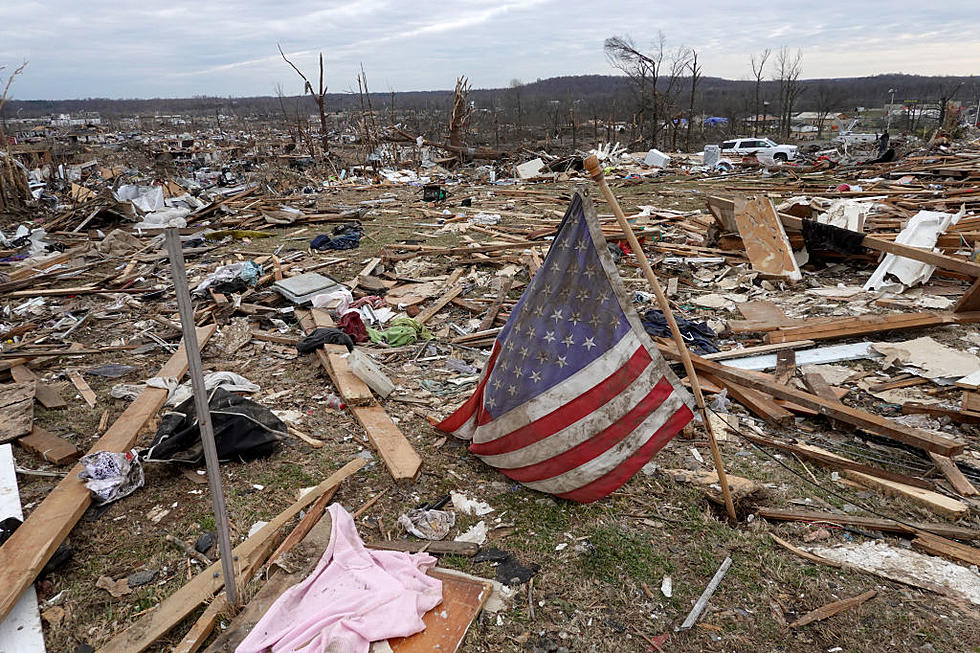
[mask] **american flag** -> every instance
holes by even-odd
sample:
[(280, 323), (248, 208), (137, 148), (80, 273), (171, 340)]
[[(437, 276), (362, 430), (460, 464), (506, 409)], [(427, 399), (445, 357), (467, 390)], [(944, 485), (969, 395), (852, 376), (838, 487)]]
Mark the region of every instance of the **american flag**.
[(484, 373), (472, 396), (437, 428), (471, 441), (470, 451), (500, 472), (532, 489), (580, 502), (596, 501), (620, 487), (693, 418), (692, 399), (666, 365), (626, 297), (590, 199), (576, 192), (547, 256), (496, 339)]

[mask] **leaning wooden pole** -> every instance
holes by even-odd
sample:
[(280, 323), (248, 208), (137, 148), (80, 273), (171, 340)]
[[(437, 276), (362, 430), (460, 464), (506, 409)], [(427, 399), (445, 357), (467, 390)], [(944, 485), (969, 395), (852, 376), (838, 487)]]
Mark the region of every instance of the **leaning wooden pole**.
[(604, 197), (611, 208), (656, 297), (658, 303), (670, 328), (674, 341), (679, 352), (697, 404), (708, 438), (724, 501), (729, 518), (735, 522), (736, 515), (732, 498), (719, 448), (712, 429), (701, 388), (688, 350), (665, 295), (626, 217), (606, 181), (598, 159), (593, 155), (585, 159), (584, 166), (589, 175), (598, 185)]

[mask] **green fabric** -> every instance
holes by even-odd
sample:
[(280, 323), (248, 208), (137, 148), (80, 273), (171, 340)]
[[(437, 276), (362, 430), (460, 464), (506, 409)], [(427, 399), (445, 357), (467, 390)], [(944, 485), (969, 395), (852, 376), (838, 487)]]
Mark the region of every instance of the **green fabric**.
[(400, 317), (392, 320), (391, 325), (387, 330), (380, 331), (367, 326), (368, 335), (372, 342), (384, 342), (394, 347), (412, 344), (419, 339), (426, 340), (433, 339), (433, 335), (425, 326), (414, 319), (406, 317)]

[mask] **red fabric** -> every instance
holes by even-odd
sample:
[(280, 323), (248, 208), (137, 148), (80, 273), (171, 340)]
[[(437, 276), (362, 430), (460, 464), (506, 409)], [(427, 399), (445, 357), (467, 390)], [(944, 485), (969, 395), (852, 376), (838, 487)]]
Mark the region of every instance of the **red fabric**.
[(356, 343), (360, 343), (369, 341), (367, 330), (358, 312), (352, 311), (341, 316), (337, 321), (337, 327), (343, 330)]

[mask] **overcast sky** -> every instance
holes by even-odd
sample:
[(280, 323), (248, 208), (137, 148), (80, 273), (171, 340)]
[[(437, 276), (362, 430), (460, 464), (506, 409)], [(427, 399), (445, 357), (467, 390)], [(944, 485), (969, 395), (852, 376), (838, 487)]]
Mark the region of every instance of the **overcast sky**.
[(849, 0), (739, 2), (707, 0), (696, 2), (658, 2), (650, 0), (466, 0), (454, 2), (379, 0), (277, 0), (230, 2), (225, 0), (55, 1), (0, 0), (0, 65), (7, 64), (7, 73), (26, 58), (30, 63), (11, 91), (18, 99), (53, 99), (91, 97), (160, 97), (272, 95), (278, 82), (288, 95), (302, 92), (301, 82), (277, 55), (276, 43), (313, 79), (316, 53), (322, 51), (329, 90), (341, 92), (356, 88), (355, 75), (362, 62), (373, 91), (451, 89), (458, 74), (467, 74), (474, 88), (501, 87), (516, 78), (526, 81), (555, 76), (614, 72), (602, 54), (602, 42), (609, 35), (628, 34), (643, 46), (661, 29), (671, 44), (697, 48), (707, 76), (748, 79), (750, 54), (765, 48), (803, 48), (805, 77), (842, 77), (894, 72), (961, 75), (980, 74), (980, 2), (976, 0), (856, 2)]

